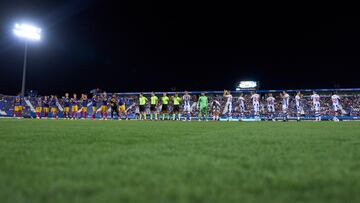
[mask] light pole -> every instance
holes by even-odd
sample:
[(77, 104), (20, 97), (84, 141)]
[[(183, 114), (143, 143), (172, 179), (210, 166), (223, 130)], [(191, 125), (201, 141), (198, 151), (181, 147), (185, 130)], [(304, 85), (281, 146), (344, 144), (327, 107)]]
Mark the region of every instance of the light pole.
[(28, 43), (30, 40), (33, 41), (39, 41), (41, 37), (41, 29), (37, 27), (27, 24), (15, 24), (15, 26), (13, 30), (14, 34), (19, 37), (24, 39), (25, 41), (24, 59), (23, 68), (22, 82), (21, 95), (24, 96), (25, 90), (26, 76), (27, 56)]

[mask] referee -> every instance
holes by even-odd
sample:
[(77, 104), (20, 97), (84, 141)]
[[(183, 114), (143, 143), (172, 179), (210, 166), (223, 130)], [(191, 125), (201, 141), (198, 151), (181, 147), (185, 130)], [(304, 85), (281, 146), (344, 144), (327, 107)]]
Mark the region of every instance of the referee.
[[(148, 100), (146, 97), (144, 97), (142, 93), (140, 93), (139, 100), (139, 106), (140, 116), (140, 120), (144, 119), (145, 121), (146, 119), (146, 110), (145, 106)], [(142, 117), (143, 115), (143, 119)]]
[(180, 106), (181, 98), (177, 95), (179, 94), (175, 93), (175, 96), (172, 97), (173, 101), (173, 111), (172, 120), (176, 120), (176, 116), (177, 114), (179, 121), (181, 117), (180, 112)]
[(162, 120), (166, 119), (165, 118), (165, 113), (167, 116), (167, 120), (169, 120), (168, 106), (169, 102), (169, 98), (166, 93), (163, 93), (163, 96), (161, 97), (162, 107)]
[(156, 93), (152, 92), (150, 100), (151, 100), (150, 103), (150, 119), (153, 120), (153, 115), (156, 121), (157, 120), (157, 118), (158, 120), (156, 107), (158, 103), (158, 97), (154, 94)]

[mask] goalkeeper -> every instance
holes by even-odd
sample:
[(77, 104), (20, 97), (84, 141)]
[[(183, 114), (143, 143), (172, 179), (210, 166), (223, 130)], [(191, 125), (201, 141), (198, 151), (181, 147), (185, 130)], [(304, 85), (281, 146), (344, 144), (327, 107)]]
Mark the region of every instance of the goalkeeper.
[(201, 95), (198, 100), (198, 106), (199, 112), (198, 117), (199, 121), (201, 121), (201, 117), (205, 115), (205, 116), (204, 120), (208, 121), (208, 99), (205, 95), (205, 93), (201, 93)]

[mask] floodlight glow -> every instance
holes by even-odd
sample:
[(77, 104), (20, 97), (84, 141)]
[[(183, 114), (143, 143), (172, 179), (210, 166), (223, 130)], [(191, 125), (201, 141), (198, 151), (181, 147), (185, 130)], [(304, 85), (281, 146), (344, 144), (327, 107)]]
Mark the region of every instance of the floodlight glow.
[(39, 41), (41, 37), (41, 29), (31, 25), (27, 24), (15, 24), (15, 26), (13, 30), (14, 34), (20, 37), (32, 40), (36, 40)]
[(244, 88), (256, 88), (257, 86), (257, 82), (253, 81), (241, 81), (238, 86), (237, 88), (241, 89)]

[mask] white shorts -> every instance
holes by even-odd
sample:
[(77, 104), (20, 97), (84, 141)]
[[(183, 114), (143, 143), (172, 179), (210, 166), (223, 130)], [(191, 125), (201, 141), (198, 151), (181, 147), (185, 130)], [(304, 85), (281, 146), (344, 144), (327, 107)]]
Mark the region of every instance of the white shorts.
[(193, 102), (193, 103), (190, 108), (190, 112), (192, 112), (192, 111), (197, 109), (197, 102)]
[(274, 113), (272, 112), (275, 112), (275, 108), (274, 105), (269, 105), (267, 106), (268, 112)]
[(256, 111), (256, 113), (259, 112), (259, 103), (253, 103), (253, 108), (255, 113)]
[(183, 111), (186, 112), (191, 112), (191, 108), (190, 104), (185, 104), (183, 108)]
[(284, 113), (285, 112), (288, 110), (288, 105), (282, 105), (282, 109)]
[(226, 103), (225, 106), (223, 113), (224, 114), (233, 112), (232, 111), (232, 103)]
[(314, 111), (317, 111), (315, 112), (320, 111), (320, 103), (314, 103), (313, 106)]
[(245, 107), (241, 105), (239, 106), (239, 110), (242, 114), (245, 110)]
[(219, 113), (220, 111), (220, 107), (214, 107), (213, 110), (214, 113)]
[(297, 105), (296, 108), (297, 114), (301, 114), (302, 109), (300, 105)]
[(333, 110), (336, 111), (340, 110), (340, 106), (337, 104), (333, 104)]
[(156, 108), (156, 112), (159, 113), (160, 113), (162, 109), (161, 105), (158, 105), (154, 108)]

